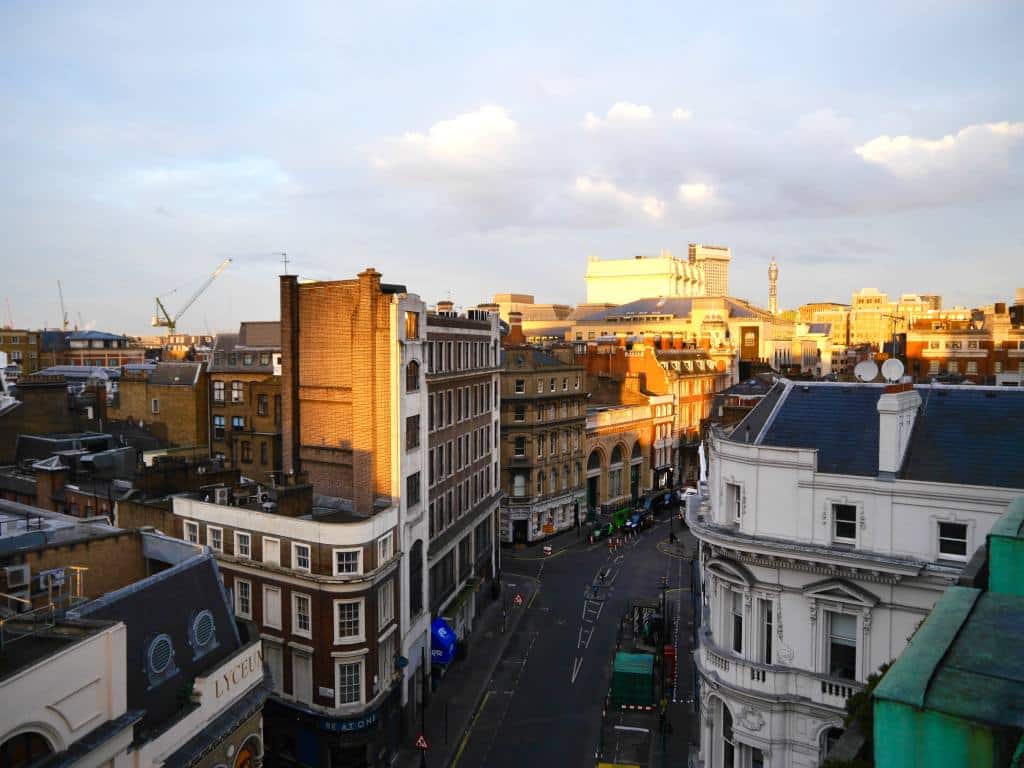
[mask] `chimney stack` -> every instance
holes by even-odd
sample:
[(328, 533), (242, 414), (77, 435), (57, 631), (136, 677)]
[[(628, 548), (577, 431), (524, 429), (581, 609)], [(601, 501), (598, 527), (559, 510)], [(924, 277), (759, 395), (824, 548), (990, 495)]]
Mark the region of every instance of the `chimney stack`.
[(510, 329), (505, 339), (505, 344), (512, 346), (526, 344), (526, 339), (522, 327), (522, 313), (517, 311), (509, 312), (509, 323)]
[(918, 393), (911, 385), (897, 384), (886, 387), (877, 404), (877, 409), (879, 414), (878, 473), (880, 478), (892, 479), (901, 468), (917, 414), (922, 402)]
[(437, 312), (440, 314), (448, 314), (453, 312), (454, 308), (454, 303), (449, 300), (437, 301)]

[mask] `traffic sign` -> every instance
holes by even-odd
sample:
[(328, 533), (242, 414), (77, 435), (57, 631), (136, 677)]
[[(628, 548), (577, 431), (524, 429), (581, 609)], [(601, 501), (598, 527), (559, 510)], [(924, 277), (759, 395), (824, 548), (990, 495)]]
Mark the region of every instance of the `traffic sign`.
[(522, 595), (517, 593), (514, 597), (513, 600), (514, 605), (521, 606), (524, 601)]
[(424, 750), (429, 750), (429, 745), (423, 734), (420, 734), (415, 741), (414, 746), (419, 749)]

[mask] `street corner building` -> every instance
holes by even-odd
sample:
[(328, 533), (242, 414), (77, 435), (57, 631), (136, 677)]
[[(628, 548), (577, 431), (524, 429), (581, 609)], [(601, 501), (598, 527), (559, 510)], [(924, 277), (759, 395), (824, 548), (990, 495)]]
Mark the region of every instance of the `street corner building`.
[(729, 433), (713, 427), (709, 435), (709, 499), (688, 511), (687, 521), (699, 544), (699, 581), (696, 585), (695, 701), (699, 703), (700, 745), (690, 763), (714, 768), (745, 766), (817, 766), (842, 734), (845, 703), (881, 665), (894, 660), (943, 594), (958, 581), (969, 558), (1024, 487), (1024, 470), (1019, 460), (1019, 440), (1024, 428), (1024, 391), (1007, 387), (841, 384), (779, 381)]

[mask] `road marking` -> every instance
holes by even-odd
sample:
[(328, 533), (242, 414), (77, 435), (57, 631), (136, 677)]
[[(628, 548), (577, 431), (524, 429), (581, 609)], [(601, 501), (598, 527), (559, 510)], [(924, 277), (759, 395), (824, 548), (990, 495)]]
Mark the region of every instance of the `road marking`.
[(577, 648), (588, 648), (594, 630), (593, 627), (586, 628), (587, 633), (585, 639), (583, 633), (585, 628), (581, 626), (579, 631)]
[(476, 724), (479, 717), (491, 695), (490, 690), (484, 696), (471, 722), (469, 727), (461, 740), (459, 748), (451, 763), (451, 768), (456, 768), (462, 755), (472, 731)]
[(573, 671), (571, 677), (571, 684), (574, 684), (581, 668), (582, 667), (583, 659), (582, 657), (576, 657), (573, 667)]
[(615, 558), (614, 562), (617, 563), (621, 562), (624, 559), (625, 555), (619, 555)]

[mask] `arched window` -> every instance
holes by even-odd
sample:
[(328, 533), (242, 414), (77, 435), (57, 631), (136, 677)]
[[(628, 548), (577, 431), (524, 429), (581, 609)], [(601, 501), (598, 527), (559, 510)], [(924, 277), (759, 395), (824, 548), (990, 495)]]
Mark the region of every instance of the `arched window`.
[(526, 474), (518, 473), (513, 476), (512, 495), (516, 497), (520, 497), (525, 496), (526, 480)]
[(612, 452), (610, 461), (610, 465), (618, 465), (622, 463), (623, 457), (623, 453), (620, 445), (616, 445)]
[(600, 453), (596, 450), (593, 450), (588, 458), (587, 467), (588, 470), (596, 469), (600, 469), (601, 465)]
[(406, 367), (406, 391), (411, 392), (418, 391), (420, 387), (420, 366), (417, 360), (411, 360)]
[(558, 471), (557, 467), (551, 470), (550, 479), (550, 488), (551, 492), (557, 492), (558, 475)]
[(35, 763), (44, 757), (51, 755), (54, 751), (46, 738), (37, 732), (27, 732), (13, 736), (0, 746), (0, 765), (6, 766), (10, 768), (24, 768)]
[(831, 751), (844, 732), (843, 728), (833, 727), (825, 730), (822, 734), (821, 741), (821, 751), (820, 758), (823, 762), (826, 757)]
[(631, 459), (637, 459), (642, 458), (641, 446), (639, 440), (634, 443), (631, 454)]
[(414, 616), (420, 613), (423, 608), (423, 540), (417, 540), (410, 549), (409, 574), (410, 614)]
[(733, 720), (731, 714), (723, 701), (721, 705), (722, 711), (722, 730), (723, 752), (723, 765), (727, 768), (733, 768), (737, 766), (736, 755), (736, 746), (733, 729)]

